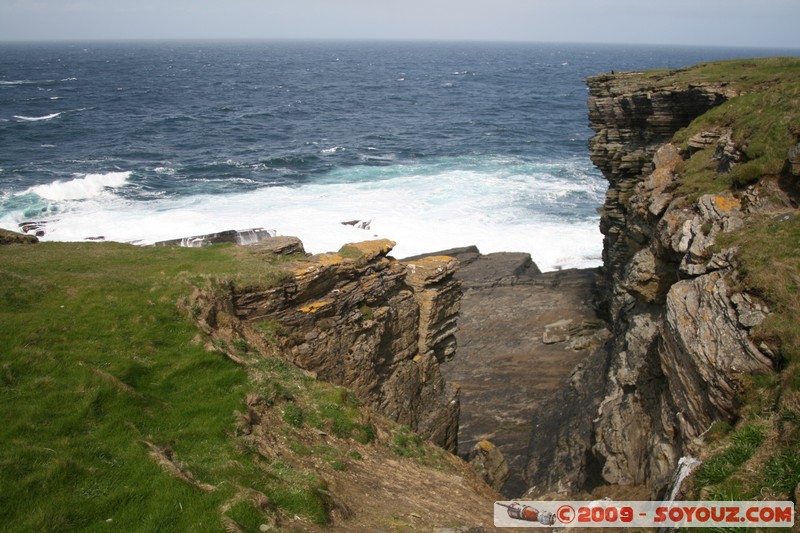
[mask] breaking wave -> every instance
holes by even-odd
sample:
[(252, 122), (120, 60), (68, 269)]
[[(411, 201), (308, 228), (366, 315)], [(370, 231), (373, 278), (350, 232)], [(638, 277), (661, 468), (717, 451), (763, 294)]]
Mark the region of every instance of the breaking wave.
[(121, 187), (127, 184), (131, 171), (94, 174), (87, 174), (83, 177), (67, 181), (57, 181), (47, 184), (34, 186), (26, 191), (35, 194), (44, 199), (54, 201), (82, 200), (92, 198), (104, 193), (107, 189)]

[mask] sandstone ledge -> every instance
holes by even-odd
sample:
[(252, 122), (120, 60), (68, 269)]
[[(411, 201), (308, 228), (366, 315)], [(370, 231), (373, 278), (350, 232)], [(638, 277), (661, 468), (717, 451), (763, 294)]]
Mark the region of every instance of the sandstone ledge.
[(459, 263), (451, 257), (437, 257), (407, 265), (387, 255), (395, 244), (387, 239), (345, 245), (339, 252), (310, 256), (287, 265), (289, 276), (278, 285), (267, 289), (248, 288), (233, 290), (201, 317), (213, 329), (223, 325), (264, 352), (278, 350), (280, 355), (320, 379), (349, 388), (369, 407), (409, 427), (446, 449), (455, 451), (457, 444), (459, 401), (458, 389), (444, 382), (439, 364), (453, 356), (456, 344), (455, 335), (461, 296), (460, 282), (453, 277)]

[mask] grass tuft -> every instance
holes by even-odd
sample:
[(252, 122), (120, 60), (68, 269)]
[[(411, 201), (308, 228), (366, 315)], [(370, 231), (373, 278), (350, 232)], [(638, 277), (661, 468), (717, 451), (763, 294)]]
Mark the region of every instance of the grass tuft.
[(731, 445), (720, 453), (702, 464), (698, 469), (695, 475), (695, 481), (698, 486), (708, 486), (715, 485), (725, 480), (752, 456), (764, 440), (764, 428), (750, 423), (731, 436)]

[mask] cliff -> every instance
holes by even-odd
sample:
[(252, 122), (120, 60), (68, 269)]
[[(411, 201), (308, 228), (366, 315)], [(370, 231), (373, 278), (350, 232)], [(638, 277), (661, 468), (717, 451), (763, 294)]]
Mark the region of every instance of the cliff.
[[(575, 370), (569, 383), (536, 413), (526, 473), (531, 495), (576, 493), (606, 484), (641, 488), (652, 497), (662, 496), (680, 457), (707, 453), (706, 434), (716, 425), (734, 426), (743, 414), (757, 376), (771, 376), (787, 362), (791, 332), (783, 336), (766, 334), (761, 324), (770, 316), (788, 312), (774, 292), (752, 281), (750, 267), (743, 265), (746, 233), (765, 221), (786, 221), (782, 229), (795, 228), (797, 168), (791, 162), (797, 150), (796, 107), (798, 60), (771, 61), (705, 65), (680, 71), (606, 74), (588, 78), (590, 127), (596, 132), (589, 144), (592, 159), (610, 183), (601, 215), (604, 266), (600, 278), (600, 309), (613, 335), (608, 345)], [(796, 273), (796, 259), (786, 263), (789, 282)]]
[[(337, 253), (322, 254), (291, 262), (286, 278), (266, 290), (250, 284), (211, 293), (199, 291), (194, 294), (194, 303), (205, 310), (197, 318), (207, 332), (230, 341), (242, 339), (268, 355), (276, 348), (295, 365), (322, 380), (347, 387), (367, 406), (408, 427), (447, 450), (455, 451), (457, 443), (459, 405), (458, 390), (444, 382), (439, 365), (454, 354), (456, 321), (461, 299), (460, 283), (452, 277), (459, 263), (451, 257), (439, 256), (403, 263), (387, 256), (394, 245), (391, 241), (382, 240), (346, 245)], [(268, 239), (252, 248), (266, 255), (275, 255), (276, 240)]]

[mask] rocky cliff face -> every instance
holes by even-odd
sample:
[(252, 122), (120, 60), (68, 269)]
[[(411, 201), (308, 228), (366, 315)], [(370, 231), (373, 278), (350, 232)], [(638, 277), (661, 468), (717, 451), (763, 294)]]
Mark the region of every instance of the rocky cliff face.
[[(602, 310), (614, 335), (606, 348), (575, 370), (569, 383), (536, 414), (526, 473), (531, 495), (574, 493), (603, 483), (646, 487), (654, 498), (662, 494), (679, 458), (696, 450), (704, 433), (717, 421), (733, 422), (738, 415), (737, 394), (746, 375), (771, 371), (776, 363), (772, 347), (752, 339), (750, 332), (770, 311), (753, 295), (736, 292), (737, 268), (736, 249), (715, 250), (717, 235), (737, 229), (759, 205), (759, 188), (702, 196), (694, 200), (681, 195), (677, 186), (679, 165), (687, 155), (669, 142), (677, 130), (736, 93), (724, 85), (673, 86), (652, 83), (652, 78), (624, 73), (590, 78), (589, 118), (596, 135), (590, 141), (591, 157), (610, 183), (602, 213), (601, 228), (604, 235), (604, 268), (600, 279)], [(709, 132), (695, 143), (716, 143), (721, 165), (735, 165), (741, 151), (724, 132)]]
[[(404, 263), (387, 256), (395, 243), (383, 240), (347, 245), (338, 252), (313, 256), (289, 264), (286, 280), (268, 289), (242, 288), (223, 291), (222, 297), (200, 292), (194, 298), (203, 311), (197, 319), (205, 329), (234, 342), (242, 338), (262, 352), (278, 350), (296, 365), (323, 380), (349, 388), (368, 406), (409, 427), (446, 449), (455, 451), (457, 443), (459, 404), (458, 391), (443, 380), (439, 365), (454, 354), (456, 321), (461, 299), (460, 283), (452, 277), (459, 263), (451, 257), (437, 256)], [(272, 254), (272, 240), (256, 244)]]

